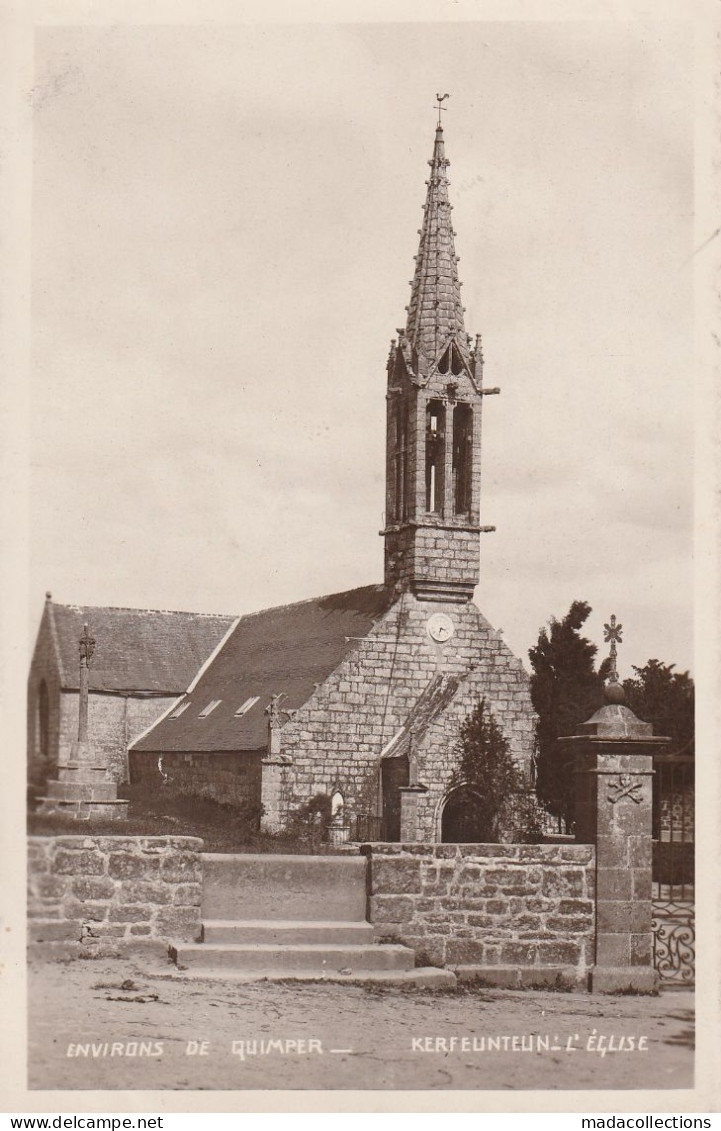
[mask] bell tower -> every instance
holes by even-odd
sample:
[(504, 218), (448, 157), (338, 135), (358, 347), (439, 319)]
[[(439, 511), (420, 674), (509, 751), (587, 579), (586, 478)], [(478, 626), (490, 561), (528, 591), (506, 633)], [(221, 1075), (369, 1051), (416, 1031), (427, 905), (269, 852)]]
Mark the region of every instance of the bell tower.
[(398, 330), (388, 358), (386, 472), (385, 584), (399, 591), (410, 589), (419, 599), (446, 602), (468, 602), (479, 580), (480, 533), (494, 527), (480, 527), (481, 449), (481, 409), (483, 396), (500, 390), (483, 388), (483, 359), (480, 335), (474, 339), (466, 333), (452, 226), (443, 131), (440, 119), (443, 97), (439, 96), (439, 111), (418, 250), (405, 329)]

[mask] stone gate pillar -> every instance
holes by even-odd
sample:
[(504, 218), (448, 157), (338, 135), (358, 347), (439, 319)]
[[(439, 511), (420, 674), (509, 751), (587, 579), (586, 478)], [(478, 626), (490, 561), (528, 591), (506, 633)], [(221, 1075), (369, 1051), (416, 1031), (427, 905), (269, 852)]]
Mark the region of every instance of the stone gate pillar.
[(400, 843), (414, 843), (420, 841), (419, 804), (428, 792), (427, 787), (419, 784), (400, 787)]
[(607, 703), (580, 727), (578, 735), (560, 740), (568, 747), (575, 773), (575, 797), (576, 841), (596, 845), (596, 909), (594, 965), (591, 974), (591, 990), (610, 993), (623, 991), (652, 992), (656, 983), (653, 958), (651, 886), (652, 882), (652, 800), (653, 754), (667, 744), (671, 739), (653, 736), (652, 725), (639, 720), (623, 703), (624, 693), (619, 682), (610, 682), (605, 689)]

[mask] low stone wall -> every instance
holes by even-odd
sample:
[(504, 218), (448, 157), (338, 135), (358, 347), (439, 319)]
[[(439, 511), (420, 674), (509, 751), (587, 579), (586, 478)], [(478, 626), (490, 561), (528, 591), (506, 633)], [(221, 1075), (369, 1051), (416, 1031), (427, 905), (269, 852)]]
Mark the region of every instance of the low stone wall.
[(201, 936), (202, 865), (200, 856), (203, 840), (192, 837), (67, 836), (29, 837), (28, 888), (29, 940), (38, 953), (51, 957), (115, 955), (132, 951), (167, 950), (168, 941), (193, 941)]
[(559, 844), (526, 845), (365, 844), (360, 851), (369, 858), (369, 915), (377, 939), (395, 939), (414, 948), (421, 964), (452, 967), (463, 978), (477, 978), (503, 985), (583, 984), (593, 960), (594, 928), (594, 876), (595, 848), (591, 845)]

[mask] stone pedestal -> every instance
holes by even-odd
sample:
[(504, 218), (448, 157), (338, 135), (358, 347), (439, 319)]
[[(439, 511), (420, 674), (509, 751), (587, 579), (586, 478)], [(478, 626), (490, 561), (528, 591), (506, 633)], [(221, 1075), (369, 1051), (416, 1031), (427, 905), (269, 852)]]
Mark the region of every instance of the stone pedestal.
[(599, 710), (581, 729), (581, 734), (562, 740), (568, 746), (575, 764), (576, 796), (576, 841), (596, 844), (596, 910), (594, 966), (591, 973), (591, 989), (598, 992), (653, 992), (656, 982), (653, 959), (651, 887), (652, 879), (652, 799), (653, 755), (671, 740), (653, 736), (651, 725), (641, 722), (626, 706), (614, 702)]
[(418, 815), (419, 803), (427, 792), (427, 787), (422, 785), (411, 785), (399, 788), (400, 798), (400, 843), (415, 843), (421, 839), (419, 819)]
[(79, 741), (74, 745), (71, 761), (58, 768), (58, 779), (47, 783), (47, 796), (41, 798), (37, 811), (42, 814), (62, 815), (77, 819), (123, 819), (127, 817), (128, 801), (117, 798), (117, 785), (111, 779), (107, 767), (95, 762), (92, 749), (88, 743)]
[(285, 772), (289, 761), (278, 754), (270, 754), (261, 760), (261, 802), (263, 809), (261, 820), (261, 830), (268, 832), (277, 832), (281, 830), (285, 821), (285, 813), (283, 807), (283, 800), (285, 777)]

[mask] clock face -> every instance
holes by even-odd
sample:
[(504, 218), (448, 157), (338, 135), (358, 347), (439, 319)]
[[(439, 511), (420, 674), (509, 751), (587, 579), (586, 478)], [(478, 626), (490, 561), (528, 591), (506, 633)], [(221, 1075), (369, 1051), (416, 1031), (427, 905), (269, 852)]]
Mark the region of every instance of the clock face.
[(438, 613), (430, 617), (427, 623), (428, 632), (432, 639), (442, 643), (448, 641), (454, 632), (454, 626), (450, 617), (445, 614)]

